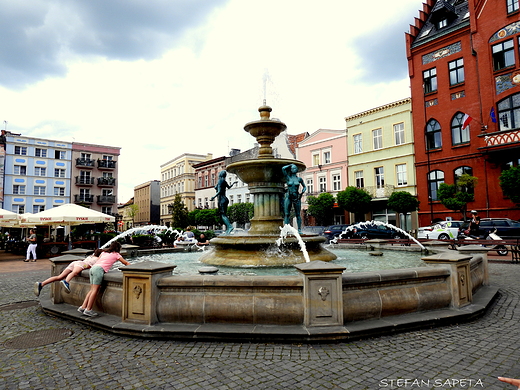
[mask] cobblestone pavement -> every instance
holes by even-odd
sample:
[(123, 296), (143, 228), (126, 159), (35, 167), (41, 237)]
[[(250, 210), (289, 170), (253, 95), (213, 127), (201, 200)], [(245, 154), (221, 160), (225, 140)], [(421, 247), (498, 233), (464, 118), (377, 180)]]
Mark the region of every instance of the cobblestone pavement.
[[(288, 344), (178, 341), (137, 339), (116, 336), (43, 314), (38, 306), (11, 310), (0, 310), (0, 389), (293, 389), (514, 389), (496, 380), (497, 376), (520, 377), (520, 351), (516, 344), (520, 333), (519, 282), (520, 266), (512, 264), (492, 264), (490, 268), (491, 284), (500, 287), (500, 297), (486, 316), (474, 322), (357, 341), (327, 344)], [(0, 274), (0, 305), (35, 300), (32, 290), (34, 282), (48, 276), (48, 271), (28, 271)], [(33, 348), (10, 348), (6, 342), (31, 331), (68, 328), (73, 332), (71, 336), (55, 343)], [(49, 293), (46, 286), (42, 294)]]

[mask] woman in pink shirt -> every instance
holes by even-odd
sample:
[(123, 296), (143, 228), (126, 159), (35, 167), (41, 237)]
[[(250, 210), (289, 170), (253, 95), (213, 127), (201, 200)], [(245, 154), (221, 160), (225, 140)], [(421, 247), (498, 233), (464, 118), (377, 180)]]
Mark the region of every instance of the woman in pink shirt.
[(114, 241), (105, 252), (101, 253), (98, 260), (90, 270), (90, 289), (86, 296), (82, 306), (78, 307), (78, 311), (85, 315), (92, 317), (98, 315), (92, 309), (100, 289), (103, 279), (104, 273), (108, 272), (115, 262), (119, 261), (125, 265), (131, 264), (120, 255), (121, 245), (118, 241)]

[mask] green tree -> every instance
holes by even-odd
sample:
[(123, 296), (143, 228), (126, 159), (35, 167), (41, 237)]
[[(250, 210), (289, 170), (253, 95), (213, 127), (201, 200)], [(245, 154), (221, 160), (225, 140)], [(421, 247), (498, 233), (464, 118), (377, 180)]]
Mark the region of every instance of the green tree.
[(254, 207), (253, 203), (246, 202), (244, 203), (236, 203), (228, 207), (227, 215), (231, 223), (236, 222), (238, 225), (243, 226), (247, 223), (249, 223), (254, 214)]
[(514, 204), (520, 205), (520, 167), (510, 167), (502, 172), (499, 178), (499, 182), (503, 192), (505, 196), (509, 198)]
[(184, 229), (189, 225), (188, 210), (181, 198), (180, 194), (176, 194), (173, 203), (171, 204), (172, 208), (172, 227), (178, 227)]
[(139, 207), (138, 205), (133, 203), (125, 208), (125, 212), (128, 217), (131, 218), (132, 222), (132, 226), (134, 225), (135, 219), (136, 216), (139, 211)]
[[(397, 191), (392, 193), (389, 199), (387, 204), (389, 208), (395, 211), (399, 214), (406, 214), (410, 212), (418, 210), (419, 204), (420, 203), (415, 196), (410, 193), (406, 191)], [(407, 228), (406, 223), (406, 216), (404, 219), (405, 223), (404, 230), (408, 229)]]
[(364, 189), (353, 186), (348, 186), (345, 190), (338, 193), (336, 197), (338, 205), (342, 208), (357, 215), (366, 213), (370, 211), (372, 207), (371, 203), (372, 199), (371, 195)]
[(195, 216), (194, 224), (196, 225), (203, 226), (212, 227), (219, 224), (219, 218), (218, 214), (217, 209), (199, 209), (201, 210), (196, 210), (197, 212)]
[(309, 215), (315, 218), (317, 224), (322, 226), (331, 224), (333, 217), (333, 209), (335, 200), (332, 194), (326, 193), (321, 193), (318, 197), (310, 196), (306, 199), (309, 206), (307, 211)]

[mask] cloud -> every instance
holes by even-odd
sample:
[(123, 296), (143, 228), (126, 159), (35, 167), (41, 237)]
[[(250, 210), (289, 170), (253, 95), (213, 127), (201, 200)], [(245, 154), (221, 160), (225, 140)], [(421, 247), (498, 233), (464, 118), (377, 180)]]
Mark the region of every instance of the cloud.
[(2, 6), (3, 21), (0, 25), (0, 53), (0, 85), (18, 89), (49, 77), (63, 77), (67, 72), (66, 62), (72, 58), (94, 56), (100, 56), (104, 58), (129, 61), (141, 59), (149, 60), (159, 57), (178, 42), (186, 32), (202, 23), (214, 9), (228, 0), (96, 0), (80, 1), (52, 0), (4, 0)]

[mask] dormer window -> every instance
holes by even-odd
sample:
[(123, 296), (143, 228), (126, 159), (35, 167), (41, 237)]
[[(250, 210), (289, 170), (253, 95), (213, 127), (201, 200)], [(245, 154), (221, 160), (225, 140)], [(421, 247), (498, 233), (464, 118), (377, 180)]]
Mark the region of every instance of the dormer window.
[(448, 24), (448, 19), (446, 18), (442, 19), (437, 23), (437, 29), (440, 29), (447, 26)]

